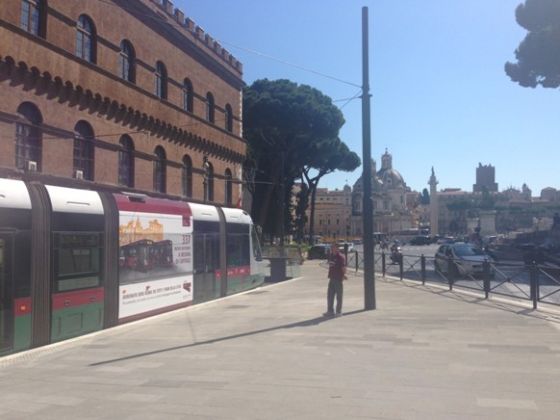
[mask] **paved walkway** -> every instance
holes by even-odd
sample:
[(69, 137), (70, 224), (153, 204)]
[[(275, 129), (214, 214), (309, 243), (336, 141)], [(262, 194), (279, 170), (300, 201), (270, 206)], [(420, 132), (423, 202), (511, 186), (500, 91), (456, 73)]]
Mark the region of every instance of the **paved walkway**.
[(0, 418), (5, 419), (243, 419), (338, 419), (345, 418), (422, 419), (486, 418), (491, 419), (558, 419), (560, 411), (560, 319), (547, 319), (540, 313), (444, 291), (377, 281), (378, 310), (363, 312), (362, 279), (354, 278), (346, 283), (343, 318), (322, 319), (326, 291), (325, 270), (313, 262), (302, 267), (303, 278), (108, 331), (22, 357), (0, 361)]

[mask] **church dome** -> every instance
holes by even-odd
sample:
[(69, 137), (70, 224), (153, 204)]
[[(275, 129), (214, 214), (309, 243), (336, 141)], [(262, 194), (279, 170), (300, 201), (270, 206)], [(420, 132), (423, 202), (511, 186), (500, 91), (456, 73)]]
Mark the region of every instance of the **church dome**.
[(381, 169), (377, 174), (377, 176), (381, 181), (386, 188), (405, 188), (405, 183), (403, 178), (401, 174), (396, 170), (392, 168), (385, 169)]
[(377, 172), (377, 176), (382, 183), (385, 188), (389, 189), (402, 188), (406, 188), (406, 185), (402, 176), (397, 170), (393, 168), (392, 163), (392, 155), (386, 150), (384, 155), (382, 157), (382, 165), (381, 169)]

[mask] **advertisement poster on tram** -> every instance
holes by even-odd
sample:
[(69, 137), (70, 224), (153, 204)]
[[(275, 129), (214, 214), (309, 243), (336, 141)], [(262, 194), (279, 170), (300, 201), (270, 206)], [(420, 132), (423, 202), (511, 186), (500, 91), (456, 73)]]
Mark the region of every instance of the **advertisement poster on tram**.
[(121, 211), (119, 221), (119, 320), (188, 305), (192, 302), (193, 292), (192, 218), (185, 220), (186, 215), (131, 212)]

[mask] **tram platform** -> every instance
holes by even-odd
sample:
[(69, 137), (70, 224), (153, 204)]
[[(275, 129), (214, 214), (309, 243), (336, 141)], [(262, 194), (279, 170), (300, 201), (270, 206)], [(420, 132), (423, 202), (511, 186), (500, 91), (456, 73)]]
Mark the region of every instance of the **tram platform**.
[(345, 283), (343, 317), (324, 318), (326, 295), (326, 270), (316, 262), (305, 262), (300, 278), (101, 332), (67, 342), (0, 359), (0, 418), (9, 419), (300, 419), (368, 418), (373, 419), (556, 419), (560, 410), (560, 317), (496, 301), (485, 301), (475, 297), (434, 288), (377, 280), (377, 311), (363, 311), (363, 286), (361, 278), (353, 276)]

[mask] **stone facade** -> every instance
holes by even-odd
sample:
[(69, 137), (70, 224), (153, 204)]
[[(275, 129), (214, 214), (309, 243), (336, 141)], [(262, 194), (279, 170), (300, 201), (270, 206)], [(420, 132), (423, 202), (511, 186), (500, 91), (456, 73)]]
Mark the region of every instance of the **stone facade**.
[[(163, 194), (202, 201), (208, 193), (216, 204), (236, 204), (241, 195), (241, 170), (247, 146), (242, 137), (241, 107), (243, 82), (241, 64), (191, 20), (165, 0), (129, 0), (125, 1), (55, 0), (32, 2), (17, 0), (2, 0), (0, 17), (0, 175), (28, 179), (39, 179), (76, 186), (149, 192), (156, 188), (155, 172), (159, 161), (164, 169)], [(92, 161), (91, 179), (81, 181), (79, 163), (82, 158), (76, 151), (82, 143), (76, 141), (76, 128), (81, 120), (94, 133), (89, 140), (87, 156)], [(125, 133), (132, 142), (132, 170), (130, 183), (124, 186), (118, 172), (124, 154), (123, 137)], [(37, 7), (37, 20), (25, 7)], [(37, 117), (32, 122), (24, 109), (32, 110)], [(24, 136), (35, 145), (21, 146)], [(163, 149), (163, 157), (156, 155), (156, 147)]]
[[(402, 176), (397, 170), (393, 168), (392, 156), (387, 150), (381, 159), (382, 165), (380, 170), (376, 172), (376, 163), (372, 161), (372, 194), (374, 217), (374, 232), (391, 233), (398, 232), (410, 229), (412, 226), (412, 215), (410, 210), (407, 206), (407, 196), (410, 192), (410, 188), (406, 184)], [(362, 236), (363, 223), (362, 214), (363, 192), (363, 184), (361, 176), (354, 185), (352, 193), (352, 207), (351, 230), (353, 236)]]
[[(342, 190), (329, 190), (326, 188), (318, 188), (316, 195), (314, 231), (316, 235), (334, 239), (345, 239), (352, 234), (351, 227), (352, 203), (351, 204), (352, 194), (351, 187), (346, 184)], [(310, 221), (309, 214), (310, 212), (308, 208), (307, 213), (307, 220)], [(310, 233), (308, 224), (306, 227), (306, 234)]]
[(495, 167), (491, 165), (482, 165), (480, 162), (479, 165), (476, 169), (476, 184), (473, 185), (473, 192), (482, 192), (485, 187), (489, 192), (498, 192), (498, 185), (495, 181)]

